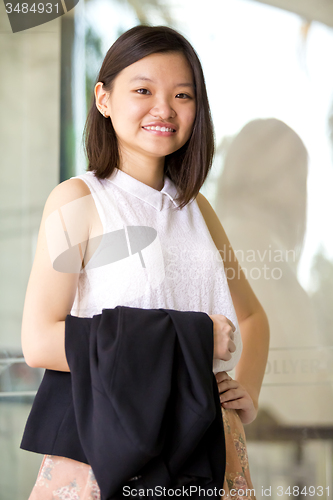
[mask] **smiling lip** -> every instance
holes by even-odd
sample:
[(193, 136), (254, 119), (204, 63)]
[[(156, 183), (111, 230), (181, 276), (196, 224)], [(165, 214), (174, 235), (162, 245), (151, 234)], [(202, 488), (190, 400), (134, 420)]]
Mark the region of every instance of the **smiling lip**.
[(175, 125), (168, 123), (158, 122), (154, 122), (141, 127), (145, 130), (156, 135), (161, 135), (168, 136), (172, 135), (177, 131)]

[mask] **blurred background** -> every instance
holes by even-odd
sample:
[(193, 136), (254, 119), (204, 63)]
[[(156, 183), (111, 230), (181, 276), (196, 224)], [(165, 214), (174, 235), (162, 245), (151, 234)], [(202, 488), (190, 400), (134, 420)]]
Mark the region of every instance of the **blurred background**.
[(202, 60), (216, 132), (217, 149), (212, 170), (202, 190), (217, 212), (246, 275), (268, 315), (271, 327), (271, 347), (256, 421), (246, 427), (251, 475), (258, 497), (277, 498), (320, 496), (327, 500), (333, 493), (333, 94), (333, 3), (329, 0), (204, 0), (80, 0), (77, 6), (65, 15), (43, 25), (13, 35), (2, 1), (0, 5), (0, 136), (1, 156), (0, 179), (0, 270), (0, 500), (27, 500), (43, 457), (18, 449), (25, 422), (44, 370), (29, 368), (24, 362), (20, 345), (20, 329), (25, 292), (34, 256), (44, 202), (56, 184), (85, 171), (86, 163), (82, 146), (82, 132), (97, 73), (106, 51), (120, 34), (138, 23), (163, 24), (179, 30), (193, 45)]

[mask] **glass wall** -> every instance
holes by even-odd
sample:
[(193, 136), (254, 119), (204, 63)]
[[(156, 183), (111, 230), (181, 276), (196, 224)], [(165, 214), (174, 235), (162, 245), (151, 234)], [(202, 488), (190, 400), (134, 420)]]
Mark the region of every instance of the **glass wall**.
[(24, 32), (12, 34), (3, 1), (0, 5), (0, 148), (1, 152), (0, 183), (0, 209), (1, 213), (0, 242), (1, 259), (0, 300), (1, 327), (0, 332), (0, 500), (26, 499), (33, 485), (41, 459), (38, 455), (30, 454), (19, 449), (23, 429), (37, 387), (42, 375), (42, 370), (33, 370), (25, 364), (22, 355), (20, 339), (22, 312), (26, 288), (35, 251), (38, 231), (43, 207), (49, 193), (59, 181), (59, 139), (60, 117), (59, 113), (60, 91), (60, 19)]
[(181, 31), (193, 44), (203, 64), (216, 132), (217, 151), (210, 175), (202, 190), (217, 212), (246, 275), (268, 315), (271, 329), (271, 344), (257, 420), (246, 427), (251, 474), (258, 498), (268, 496), (275, 499), (297, 496), (320, 496), (328, 499), (333, 493), (333, 274), (333, 238), (331, 229), (333, 176), (333, 29), (326, 24), (304, 19), (295, 14), (249, 0), (206, 0), (204, 14), (202, 2), (186, 0), (178, 2), (153, 0), (131, 1), (80, 0), (79, 4), (64, 16), (36, 28), (12, 34), (4, 8), (0, 3), (1, 133), (1, 225), (0, 436), (0, 500), (27, 500), (42, 458), (19, 449), (24, 423), (43, 372), (25, 366), (20, 345), (20, 328), (25, 291), (35, 251), (38, 230), (45, 200), (57, 183), (86, 169), (81, 140), (86, 113), (97, 72), (106, 50), (123, 31), (141, 22), (169, 25)]

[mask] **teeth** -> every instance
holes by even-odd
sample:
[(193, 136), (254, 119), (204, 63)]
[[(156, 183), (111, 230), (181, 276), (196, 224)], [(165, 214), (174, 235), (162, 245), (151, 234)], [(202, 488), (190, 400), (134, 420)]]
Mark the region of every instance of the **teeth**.
[(165, 132), (173, 132), (173, 129), (171, 128), (156, 126), (145, 126), (147, 127), (142, 127), (148, 130), (153, 130)]

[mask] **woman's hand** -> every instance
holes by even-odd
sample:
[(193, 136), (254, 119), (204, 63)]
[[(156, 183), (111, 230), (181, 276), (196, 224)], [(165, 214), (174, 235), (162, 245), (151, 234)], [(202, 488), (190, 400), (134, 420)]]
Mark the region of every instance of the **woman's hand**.
[(231, 321), (223, 315), (219, 314), (209, 316), (213, 322), (214, 345), (214, 349), (213, 358), (222, 360), (227, 361), (231, 359), (231, 353), (235, 352), (236, 347), (233, 341), (234, 339), (234, 335), (235, 327)]
[(251, 423), (256, 417), (257, 413), (257, 409), (251, 397), (247, 391), (238, 381), (233, 379), (225, 372), (218, 372), (215, 376), (217, 381), (220, 397), (221, 406), (226, 409), (235, 409), (237, 412), (243, 424)]

